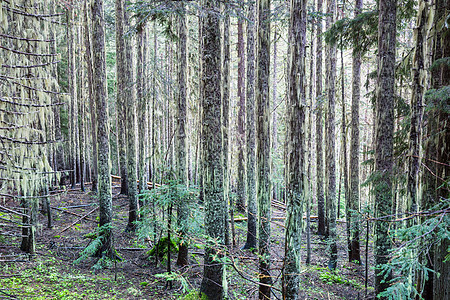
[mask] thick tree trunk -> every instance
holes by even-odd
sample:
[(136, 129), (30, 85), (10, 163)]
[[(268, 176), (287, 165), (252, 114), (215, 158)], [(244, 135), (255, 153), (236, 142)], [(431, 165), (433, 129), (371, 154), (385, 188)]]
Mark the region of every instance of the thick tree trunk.
[(125, 19), (124, 21), (125, 14), (124, 10), (125, 8), (124, 0), (115, 0), (116, 20), (116, 24), (115, 28), (116, 32), (116, 70), (117, 82), (116, 105), (117, 109), (118, 141), (119, 167), (121, 179), (121, 194), (128, 195), (128, 188), (126, 151), (127, 147), (126, 120), (126, 91), (127, 87), (126, 70), (125, 40), (124, 33), (126, 31), (125, 26)]
[(245, 135), (244, 125), (245, 103), (245, 56), (244, 51), (245, 47), (244, 42), (243, 21), (240, 17), (238, 20), (238, 44), (237, 48), (238, 52), (238, 82), (237, 86), (238, 90), (239, 107), (237, 125), (238, 160), (237, 196), (236, 207), (241, 212), (245, 212), (245, 186), (244, 151), (245, 143), (244, 145)]
[[(316, 118), (316, 167), (317, 165), (316, 174), (316, 180), (317, 184), (316, 188), (318, 209), (318, 235), (325, 236), (325, 203), (323, 181), (324, 176), (323, 159), (323, 153), (322, 149), (323, 145), (323, 105), (324, 99), (322, 87), (322, 44), (322, 20), (320, 17), (317, 26), (317, 41), (316, 56), (317, 60), (316, 65), (316, 109), (317, 113)], [(322, 11), (322, 0), (318, 0), (317, 5), (317, 10), (320, 14)]]
[(258, 206), (259, 239), (258, 255), (259, 253), (259, 271), (260, 275), (259, 298), (262, 299), (270, 298), (271, 294), (271, 287), (272, 279), (270, 273), (270, 242), (271, 198), (270, 163), (270, 96), (269, 92), (270, 62), (270, 0), (261, 0), (257, 2), (257, 26), (258, 30), (257, 41), (257, 69), (256, 108), (256, 171), (257, 177), (256, 194)]
[[(350, 162), (350, 193), (348, 201), (347, 224), (349, 228), (349, 261), (354, 262), (361, 263), (360, 252), (359, 225), (360, 226), (359, 220), (360, 192), (360, 182), (359, 163), (360, 145), (359, 122), (359, 112), (361, 72), (361, 55), (359, 52), (353, 51), (352, 88), (352, 100), (351, 133)], [(355, 7), (355, 17), (362, 12), (363, 0), (356, 0)]]
[(95, 73), (93, 77), (94, 79), (93, 83), (96, 88), (94, 90), (94, 97), (96, 105), (97, 116), (98, 172), (98, 193), (100, 217), (98, 225), (102, 228), (103, 244), (97, 255), (105, 253), (109, 256), (113, 256), (112, 245), (112, 232), (111, 228), (112, 216), (112, 201), (111, 178), (110, 156), (108, 112), (108, 104), (106, 80), (105, 45), (105, 35), (104, 31), (105, 25), (104, 21), (103, 0), (94, 0), (92, 11), (93, 25), (93, 69)]
[(288, 122), (289, 127), (288, 143), (287, 184), (287, 193), (285, 253), (285, 257), (283, 273), (283, 297), (286, 299), (299, 299), (301, 265), (300, 264), (303, 207), (305, 199), (307, 184), (306, 171), (306, 134), (305, 125), (306, 121), (305, 74), (305, 65), (304, 61), (306, 37), (306, 0), (291, 0), (290, 27), (289, 87), (288, 110)]
[(224, 205), (226, 214), (225, 215), (225, 242), (228, 246), (231, 242), (234, 247), (235, 244), (234, 233), (230, 239), (229, 217), (231, 220), (231, 224), (233, 227), (232, 232), (234, 232), (234, 211), (233, 204), (229, 205), (229, 177), (230, 179), (228, 164), (229, 166), (229, 150), (228, 152), (229, 144), (228, 136), (229, 122), (229, 113), (230, 91), (230, 18), (227, 5), (223, 5), (223, 13), (225, 14), (223, 22), (223, 36), (222, 79), (222, 127), (223, 149), (223, 161), (224, 183)]
[[(450, 102), (450, 97), (447, 93), (447, 97), (440, 97), (432, 96), (427, 99), (427, 111), (426, 115), (427, 125), (427, 138), (425, 146), (425, 156), (424, 163), (426, 167), (423, 178), (424, 184), (424, 195), (422, 200), (422, 204), (425, 209), (430, 208), (437, 204), (444, 199), (449, 199), (449, 191), (444, 182), (448, 183), (450, 171), (450, 127), (450, 114), (444, 107), (448, 107)], [(433, 245), (432, 249), (427, 257), (430, 263), (429, 267), (433, 269), (435, 273), (429, 277), (425, 284), (425, 290), (424, 299), (429, 300), (448, 299), (450, 296), (449, 278), (450, 270), (450, 265), (446, 259), (450, 245), (448, 239)], [(450, 9), (450, 1), (446, 0), (437, 0), (435, 6), (435, 10), (429, 14), (434, 17), (433, 28), (434, 33), (432, 51), (433, 52), (432, 61), (434, 63), (439, 59), (450, 57), (450, 41), (448, 37), (450, 33), (450, 28), (442, 28), (442, 30), (437, 30), (439, 22), (448, 16)], [(435, 94), (437, 89), (441, 90), (450, 87), (450, 67), (444, 62), (433, 68), (431, 74), (431, 84)]]
[[(337, 239), (336, 216), (336, 158), (335, 153), (336, 149), (335, 138), (335, 99), (336, 61), (336, 45), (327, 45), (327, 71), (328, 109), (326, 146), (327, 158), (326, 162), (328, 183), (327, 196), (327, 208), (329, 232), (330, 254), (330, 258), (328, 266), (330, 270), (335, 270), (337, 263)], [(331, 27), (335, 20), (336, 3), (335, 0), (327, 0), (327, 18), (326, 20), (327, 28)]]
[[(375, 199), (375, 213), (377, 218), (384, 217), (391, 214), (392, 202), (393, 137), (394, 104), (395, 62), (396, 22), (396, 0), (380, 0), (379, 5), (378, 44), (378, 72), (376, 101), (375, 152), (375, 171), (377, 179), (374, 183)], [(389, 252), (392, 246), (388, 231), (390, 224), (386, 218), (381, 221), (377, 221), (375, 225), (375, 259), (377, 267), (375, 274), (375, 291), (377, 296), (389, 287), (389, 281), (392, 277), (392, 274), (381, 274), (378, 267), (387, 263), (389, 259), (390, 253)]]
[[(186, 122), (187, 88), (187, 39), (186, 16), (183, 10), (182, 15), (178, 16), (178, 79), (177, 128), (176, 149), (178, 180), (179, 184), (188, 185), (186, 162), (187, 158), (186, 153), (186, 131), (185, 126)], [(188, 227), (189, 207), (187, 201), (182, 201), (177, 208), (177, 225), (180, 229), (181, 239), (177, 261), (177, 265), (184, 266), (188, 264), (188, 246), (187, 239)]]
[(253, 2), (250, 2), (248, 7), (247, 16), (247, 67), (246, 96), (246, 154), (247, 170), (246, 174), (247, 186), (247, 214), (248, 218), (247, 227), (247, 234), (246, 243), (243, 248), (246, 249), (256, 249), (256, 221), (257, 210), (256, 203), (256, 188), (255, 165), (256, 160), (255, 143), (255, 94), (254, 90), (255, 84), (255, 72), (254, 68), (255, 64), (255, 6)]
[(221, 76), (220, 68), (221, 54), (219, 17), (218, 13), (219, 9), (217, 1), (205, 0), (202, 8), (204, 12), (202, 19), (202, 38), (203, 46), (201, 50), (202, 60), (202, 92), (201, 96), (202, 106), (202, 155), (203, 183), (205, 206), (205, 226), (208, 239), (215, 240), (218, 244), (207, 241), (204, 258), (204, 272), (200, 290), (209, 299), (223, 299), (223, 283), (224, 268), (220, 259), (221, 255), (217, 247), (224, 243), (224, 221), (225, 215), (223, 202), (224, 198), (223, 191), (222, 140), (221, 129), (221, 118), (216, 117), (221, 115), (221, 94), (220, 90)]

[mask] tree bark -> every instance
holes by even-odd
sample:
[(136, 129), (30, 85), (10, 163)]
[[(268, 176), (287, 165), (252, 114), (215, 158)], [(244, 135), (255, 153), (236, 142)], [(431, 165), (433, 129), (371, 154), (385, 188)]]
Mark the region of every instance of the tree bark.
[(238, 20), (238, 44), (237, 48), (238, 56), (238, 82), (237, 86), (238, 90), (238, 95), (239, 103), (237, 136), (238, 148), (238, 167), (237, 190), (237, 197), (236, 206), (239, 212), (245, 212), (245, 175), (244, 162), (245, 164), (244, 155), (244, 146), (245, 134), (244, 125), (245, 103), (245, 56), (244, 51), (245, 47), (244, 42), (243, 21), (240, 17)]
[(92, 188), (91, 188), (93, 192), (97, 192), (97, 181), (98, 177), (97, 172), (97, 137), (96, 133), (97, 129), (96, 122), (96, 110), (94, 97), (93, 78), (92, 60), (91, 51), (91, 46), (89, 26), (88, 8), (87, 4), (88, 0), (84, 0), (84, 32), (85, 54), (85, 59), (87, 67), (89, 95), (90, 120), (91, 124), (92, 150), (93, 155), (92, 156)]
[[(185, 127), (186, 121), (187, 87), (187, 38), (186, 17), (184, 9), (182, 5), (182, 11), (178, 18), (178, 80), (177, 127), (176, 152), (177, 160), (178, 182), (186, 186), (188, 185), (187, 171), (186, 166), (186, 131)], [(184, 266), (188, 264), (188, 246), (187, 239), (188, 227), (189, 207), (187, 201), (182, 201), (177, 208), (177, 225), (180, 229), (181, 239), (177, 261), (177, 265)]]
[[(391, 214), (392, 200), (393, 142), (394, 99), (395, 69), (396, 18), (396, 0), (380, 0), (379, 5), (378, 44), (378, 55), (377, 59), (378, 67), (377, 90), (376, 100), (375, 153), (375, 174), (378, 179), (374, 182), (375, 200), (375, 213), (377, 218), (384, 217)], [(375, 291), (377, 296), (389, 287), (389, 282), (392, 278), (392, 274), (381, 274), (378, 268), (388, 262), (392, 245), (389, 235), (389, 221), (385, 219), (382, 221), (377, 221), (375, 225), (375, 259), (377, 268), (375, 272)]]
[[(317, 60), (316, 65), (316, 105), (317, 109), (316, 122), (316, 164), (317, 168), (316, 173), (316, 180), (317, 184), (316, 188), (318, 208), (318, 235), (325, 236), (325, 203), (323, 183), (324, 174), (323, 161), (323, 153), (322, 149), (323, 145), (323, 120), (322, 116), (323, 112), (323, 105), (324, 99), (322, 87), (322, 35), (322, 20), (320, 17), (317, 26), (317, 41), (316, 56)], [(317, 5), (317, 12), (322, 13), (322, 0), (318, 0)]]
[(270, 238), (271, 200), (270, 161), (270, 96), (269, 92), (270, 62), (270, 0), (259, 0), (257, 3), (257, 62), (256, 69), (257, 73), (256, 106), (256, 171), (257, 175), (256, 194), (258, 206), (259, 240), (258, 255), (259, 253), (259, 272), (260, 274), (259, 299), (269, 299), (271, 294), (271, 287), (272, 279), (270, 273)]
[[(336, 61), (336, 45), (327, 45), (327, 78), (328, 106), (327, 131), (326, 144), (327, 159), (326, 161), (328, 185), (326, 202), (328, 218), (330, 251), (330, 259), (328, 264), (329, 270), (335, 270), (337, 263), (337, 239), (336, 216), (336, 158), (335, 153), (336, 149), (335, 138), (335, 99)], [(327, 28), (331, 27), (335, 20), (336, 10), (336, 4), (335, 0), (327, 0), (327, 18), (326, 20)]]
[(306, 0), (292, 0), (290, 11), (290, 36), (289, 79), (288, 118), (289, 122), (288, 139), (288, 162), (286, 167), (287, 171), (287, 193), (285, 253), (285, 257), (283, 275), (283, 297), (286, 299), (299, 299), (301, 266), (300, 263), (303, 207), (305, 199), (307, 186), (306, 173), (306, 134), (305, 125), (306, 121), (305, 74), (305, 65), (304, 58), (305, 54), (306, 32)]
[(202, 155), (203, 183), (205, 207), (205, 226), (208, 239), (205, 251), (203, 279), (201, 285), (200, 292), (205, 294), (208, 299), (223, 299), (223, 288), (222, 284), (224, 272), (223, 264), (220, 260), (221, 255), (218, 247), (224, 243), (224, 222), (225, 214), (224, 209), (222, 153), (222, 135), (220, 134), (222, 125), (221, 118), (216, 117), (221, 115), (221, 98), (220, 85), (221, 81), (220, 62), (221, 51), (219, 17), (219, 8), (217, 2), (212, 0), (204, 0), (202, 8), (205, 14), (202, 18), (202, 38), (203, 45), (201, 53), (202, 57), (202, 92), (201, 96), (202, 106)]
[[(132, 232), (136, 230), (136, 222), (138, 218), (139, 205), (138, 205), (137, 174), (136, 147), (136, 131), (137, 127), (136, 112), (136, 86), (134, 80), (134, 68), (133, 41), (131, 37), (124, 40), (125, 59), (123, 73), (125, 84), (126, 109), (127, 147), (126, 153), (127, 155), (127, 168), (128, 190), (129, 209), (128, 222), (126, 230)], [(128, 17), (125, 8), (124, 10), (124, 28), (128, 28), (130, 26)]]
[(111, 178), (110, 156), (109, 133), (109, 124), (108, 105), (106, 79), (105, 46), (105, 27), (103, 5), (103, 0), (94, 0), (92, 9), (93, 27), (93, 69), (95, 73), (93, 77), (93, 83), (96, 88), (94, 90), (94, 97), (96, 105), (97, 119), (98, 178), (98, 188), (99, 210), (100, 217), (99, 222), (99, 226), (104, 229), (101, 232), (104, 238), (102, 246), (97, 255), (104, 253), (111, 257), (113, 255), (112, 244), (112, 232), (111, 228), (112, 216), (112, 201)]
[[(349, 262), (356, 262), (361, 263), (360, 253), (359, 224), (360, 188), (360, 178), (359, 163), (360, 145), (359, 122), (360, 83), (361, 81), (361, 54), (355, 50), (353, 51), (352, 74), (352, 100), (351, 133), (350, 162), (350, 193), (348, 202), (347, 223), (349, 227), (349, 231), (350, 235), (349, 240)], [(363, 6), (363, 0), (356, 0), (354, 13), (355, 17), (361, 13)]]
[(256, 228), (256, 218), (257, 214), (256, 199), (256, 188), (255, 165), (256, 160), (255, 145), (255, 93), (254, 89), (255, 85), (255, 71), (254, 69), (255, 63), (255, 7), (254, 2), (250, 2), (247, 9), (247, 67), (246, 96), (246, 156), (247, 170), (246, 174), (247, 186), (247, 214), (248, 218), (247, 227), (247, 234), (246, 243), (242, 249), (256, 249), (256, 237), (257, 233)]
[(125, 39), (124, 35), (125, 27), (125, 13), (124, 11), (125, 7), (124, 0), (115, 0), (116, 20), (116, 24), (115, 29), (116, 33), (116, 67), (117, 87), (116, 98), (118, 134), (119, 167), (121, 179), (121, 194), (126, 195), (128, 194), (127, 163), (126, 157), (127, 141), (126, 127), (127, 122), (126, 117), (126, 91), (127, 87), (126, 70)]
[[(223, 6), (223, 13), (225, 14), (223, 22), (223, 39), (222, 84), (222, 124), (223, 152), (224, 191), (224, 208), (226, 213), (225, 216), (225, 242), (228, 246), (230, 244), (235, 245), (234, 232), (234, 212), (233, 203), (229, 204), (229, 177), (230, 179), (228, 164), (229, 166), (229, 142), (228, 138), (229, 134), (229, 113), (230, 91), (230, 18), (227, 4)], [(232, 234), (230, 234), (229, 217), (231, 220), (232, 229)]]

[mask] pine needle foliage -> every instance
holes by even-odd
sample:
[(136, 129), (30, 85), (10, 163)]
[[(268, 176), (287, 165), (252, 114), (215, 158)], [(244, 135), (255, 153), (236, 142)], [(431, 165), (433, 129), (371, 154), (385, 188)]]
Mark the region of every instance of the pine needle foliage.
[[(427, 258), (434, 245), (438, 245), (442, 243), (446, 240), (450, 240), (450, 216), (444, 210), (450, 206), (450, 199), (443, 199), (439, 204), (426, 213), (427, 217), (420, 223), (410, 227), (397, 229), (394, 234), (399, 242), (399, 246), (392, 251), (391, 259), (388, 264), (383, 265), (380, 269), (383, 274), (394, 274), (390, 287), (378, 297), (391, 300), (422, 299), (422, 295), (423, 287), (414, 285), (411, 281), (411, 274), (420, 274), (425, 281), (429, 278), (433, 276), (434, 271), (427, 267)], [(450, 258), (450, 249), (447, 249), (447, 262)], [(434, 214), (431, 212), (438, 212)]]

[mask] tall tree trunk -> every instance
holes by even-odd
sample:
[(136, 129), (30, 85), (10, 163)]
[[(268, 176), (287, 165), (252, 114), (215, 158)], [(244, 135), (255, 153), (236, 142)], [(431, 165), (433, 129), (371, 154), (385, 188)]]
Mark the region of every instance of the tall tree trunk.
[[(336, 158), (335, 153), (336, 149), (335, 136), (335, 99), (336, 61), (336, 45), (327, 45), (327, 71), (328, 109), (326, 146), (327, 158), (327, 177), (328, 181), (327, 198), (327, 208), (329, 232), (330, 254), (330, 258), (328, 266), (330, 270), (335, 270), (337, 263), (337, 239), (336, 216)], [(326, 20), (327, 28), (331, 27), (335, 20), (336, 4), (335, 0), (327, 0), (327, 18)]]
[(156, 84), (157, 64), (157, 56), (158, 44), (157, 39), (156, 20), (153, 23), (153, 61), (152, 84), (152, 112), (151, 116), (152, 128), (152, 138), (151, 136), (152, 141), (151, 166), (151, 175), (150, 179), (153, 184), (152, 187), (153, 189), (155, 187), (157, 170), (157, 163), (156, 154), (157, 144), (156, 140), (157, 140), (156, 118), (157, 90)]
[(126, 131), (127, 127), (126, 118), (126, 97), (127, 91), (126, 66), (125, 41), (124, 32), (126, 31), (125, 22), (125, 7), (124, 0), (115, 0), (116, 20), (116, 24), (115, 28), (116, 32), (116, 70), (117, 82), (116, 105), (117, 109), (118, 141), (119, 165), (121, 180), (121, 194), (128, 195), (127, 163), (126, 151), (127, 149), (127, 135)]
[(306, 144), (306, 134), (305, 125), (306, 121), (305, 74), (305, 65), (304, 58), (305, 54), (306, 32), (306, 0), (292, 0), (290, 11), (290, 35), (289, 80), (288, 121), (289, 127), (288, 144), (287, 183), (287, 193), (285, 253), (285, 257), (283, 275), (283, 297), (286, 299), (299, 299), (301, 265), (300, 267), (303, 209), (307, 185), (305, 148)]
[(221, 129), (221, 118), (216, 117), (221, 115), (221, 98), (220, 85), (221, 81), (220, 62), (221, 51), (219, 17), (218, 13), (219, 9), (217, 1), (205, 0), (202, 6), (204, 13), (202, 20), (202, 36), (203, 46), (201, 50), (202, 60), (202, 92), (201, 96), (202, 106), (202, 155), (203, 183), (205, 206), (205, 225), (208, 238), (204, 258), (204, 272), (200, 290), (209, 299), (223, 299), (223, 283), (224, 268), (220, 259), (222, 255), (217, 247), (211, 240), (216, 240), (219, 245), (224, 243), (224, 221), (225, 215), (223, 202), (224, 198), (223, 193), (222, 140)]
[(270, 101), (269, 88), (270, 66), (270, 0), (259, 0), (257, 11), (257, 26), (258, 30), (257, 41), (257, 69), (256, 108), (256, 171), (257, 177), (256, 192), (258, 207), (259, 237), (259, 248), (258, 246), (260, 279), (259, 294), (260, 299), (270, 298), (272, 279), (270, 275), (270, 241), (271, 201), (270, 161)]
[(244, 149), (245, 132), (244, 128), (245, 100), (245, 66), (244, 41), (243, 22), (242, 18), (238, 18), (238, 44), (237, 48), (238, 52), (238, 85), (237, 83), (238, 92), (239, 106), (237, 126), (238, 158), (237, 199), (236, 205), (238, 210), (241, 212), (245, 212), (245, 188)]
[[(271, 146), (273, 155), (277, 153), (278, 141), (277, 130), (278, 132), (277, 121), (277, 111), (276, 113), (277, 107), (277, 44), (279, 36), (275, 30), (274, 34), (273, 49), (273, 62), (272, 85), (272, 103), (271, 107), (272, 117), (272, 146)], [(278, 191), (278, 184), (274, 182), (273, 187), (272, 196), (274, 200), (278, 199), (277, 193)], [(272, 172), (276, 174), (275, 168), (276, 167), (273, 159), (272, 161)]]
[(144, 75), (144, 68), (146, 67), (144, 63), (144, 58), (146, 54), (144, 51), (145, 44), (146, 24), (141, 22), (138, 26), (137, 39), (137, 49), (138, 53), (137, 58), (137, 72), (136, 76), (137, 90), (138, 114), (138, 137), (139, 153), (138, 168), (139, 190), (140, 195), (147, 189), (147, 177), (148, 173), (147, 168), (148, 168), (147, 159), (148, 156), (147, 151), (148, 127), (147, 100), (145, 86), (146, 79)]
[[(391, 214), (392, 200), (393, 142), (394, 112), (395, 54), (396, 32), (396, 0), (380, 0), (379, 5), (378, 42), (378, 70), (376, 104), (376, 115), (375, 158), (375, 170), (377, 179), (374, 183), (375, 199), (375, 213), (377, 218), (384, 217)], [(378, 268), (388, 262), (390, 254), (389, 252), (392, 246), (388, 231), (390, 226), (388, 220), (384, 219), (383, 221), (377, 221), (375, 225), (375, 259), (377, 267), (375, 274), (375, 291), (377, 296), (389, 287), (389, 281), (392, 277), (392, 274), (382, 274)]]
[[(305, 264), (309, 265), (311, 261), (311, 221), (310, 223), (311, 206), (313, 198), (313, 187), (312, 172), (311, 168), (312, 164), (312, 151), (310, 150), (306, 152), (308, 152), (307, 171), (307, 179), (306, 210), (306, 251), (307, 251)], [(313, 114), (312, 114), (314, 102), (313, 100), (314, 90), (315, 71), (314, 66), (314, 42), (315, 26), (314, 21), (311, 25), (310, 59), (309, 89), (309, 94), (308, 125), (307, 129), (308, 133), (308, 144), (306, 149), (312, 149), (313, 129)], [(315, 0), (313, 0), (312, 7), (315, 7)]]
[[(350, 162), (350, 190), (348, 202), (347, 222), (349, 229), (350, 236), (349, 239), (349, 262), (354, 262), (361, 263), (360, 253), (359, 224), (360, 189), (360, 176), (359, 165), (360, 145), (359, 122), (359, 112), (361, 72), (361, 54), (355, 50), (353, 51), (352, 88), (352, 100), (351, 133)], [(355, 17), (361, 13), (363, 6), (363, 0), (356, 0), (355, 7)]]
[[(230, 91), (230, 18), (227, 4), (223, 6), (223, 13), (225, 14), (223, 22), (223, 40), (222, 83), (222, 127), (223, 149), (223, 161), (224, 183), (224, 189), (225, 221), (225, 242), (228, 246), (230, 243), (230, 228), (228, 219), (231, 218), (232, 232), (234, 232), (234, 213), (233, 204), (229, 205), (229, 170), (228, 166), (229, 162), (229, 150), (228, 152), (229, 144), (228, 136), (229, 122), (229, 113)], [(234, 234), (231, 234), (233, 238), (231, 242), (234, 247), (235, 244)]]
[(255, 165), (256, 160), (255, 143), (255, 22), (255, 6), (253, 2), (250, 2), (247, 9), (247, 93), (247, 103), (246, 107), (247, 119), (246, 137), (247, 153), (247, 220), (247, 240), (243, 248), (246, 249), (256, 249), (256, 188)]
[(103, 0), (95, 0), (92, 8), (93, 28), (93, 69), (95, 73), (93, 77), (94, 79), (93, 83), (96, 88), (94, 90), (94, 95), (96, 106), (97, 115), (98, 173), (98, 193), (100, 217), (99, 221), (99, 225), (102, 229), (103, 241), (102, 247), (98, 250), (97, 255), (105, 253), (109, 256), (113, 256), (112, 245), (112, 232), (111, 228), (112, 216), (112, 201), (111, 178), (109, 132), (109, 123), (107, 90), (106, 81), (105, 44), (105, 29), (103, 5)]
[(77, 108), (77, 98), (76, 75), (76, 69), (75, 44), (74, 46), (76, 36), (75, 31), (75, 20), (74, 7), (72, 7), (67, 13), (67, 39), (68, 61), (68, 81), (70, 98), (69, 111), (69, 140), (70, 142), (68, 146), (70, 155), (69, 156), (71, 188), (75, 188), (77, 177), (77, 139), (78, 118), (77, 117), (78, 113)]
[[(178, 69), (178, 82), (177, 125), (176, 152), (177, 160), (178, 182), (187, 186), (188, 182), (186, 163), (187, 158), (186, 153), (186, 131), (185, 126), (186, 122), (187, 88), (187, 39), (186, 16), (183, 5), (183, 10), (178, 17)], [(182, 201), (177, 208), (177, 225), (180, 230), (182, 242), (180, 242), (177, 263), (180, 266), (184, 266), (188, 264), (188, 248), (187, 239), (188, 227), (189, 207), (187, 201)]]
[(93, 155), (92, 168), (92, 191), (97, 193), (97, 184), (98, 180), (97, 169), (97, 140), (96, 111), (94, 95), (93, 80), (93, 71), (92, 66), (91, 47), (90, 34), (89, 27), (88, 6), (87, 2), (90, 0), (84, 0), (84, 33), (85, 53), (85, 57), (87, 68), (88, 79), (89, 93), (89, 104), (90, 112), (91, 130)]
[(256, 189), (255, 164), (256, 160), (255, 143), (255, 93), (254, 89), (255, 85), (255, 72), (254, 68), (255, 64), (255, 6), (253, 2), (250, 2), (247, 9), (247, 67), (246, 96), (246, 154), (247, 170), (246, 174), (247, 186), (247, 214), (248, 218), (247, 227), (247, 234), (246, 243), (243, 248), (246, 249), (256, 249), (256, 237), (257, 233), (256, 220), (257, 213), (256, 200)]
[(87, 96), (86, 89), (84, 62), (82, 54), (84, 52), (82, 40), (83, 38), (83, 32), (81, 26), (77, 26), (77, 42), (78, 50), (77, 48), (78, 55), (77, 53), (79, 64), (78, 72), (79, 88), (78, 98), (79, 120), (79, 154), (80, 162), (79, 160), (80, 169), (79, 173), (80, 177), (80, 186), (82, 191), (85, 192), (85, 183), (86, 165), (85, 154), (86, 156), (85, 147), (85, 119), (86, 121), (85, 112), (85, 100)]
[[(318, 208), (318, 234), (323, 236), (325, 233), (325, 203), (323, 183), (324, 174), (323, 161), (323, 153), (322, 149), (323, 145), (323, 120), (322, 116), (323, 112), (323, 105), (324, 99), (322, 87), (322, 35), (322, 19), (320, 16), (317, 25), (317, 45), (316, 56), (317, 60), (316, 65), (316, 109), (317, 113), (316, 118), (316, 164), (317, 168), (316, 173), (316, 180), (317, 184), (316, 188)], [(317, 10), (320, 14), (322, 11), (322, 0), (318, 0), (317, 5)]]
[[(138, 203), (137, 176), (136, 145), (136, 129), (137, 125), (136, 114), (136, 86), (134, 83), (134, 68), (135, 64), (133, 51), (134, 47), (132, 37), (124, 39), (125, 61), (124, 73), (123, 73), (125, 84), (126, 109), (127, 133), (127, 148), (126, 152), (127, 156), (127, 168), (128, 190), (129, 209), (128, 222), (126, 230), (132, 232), (136, 230), (136, 222), (138, 218), (138, 213), (139, 207)], [(124, 8), (124, 28), (128, 28), (131, 24), (129, 24), (130, 20)]]
[[(433, 24), (433, 30), (432, 61), (435, 66), (431, 70), (431, 87), (430, 96), (426, 98), (427, 102), (427, 112), (425, 116), (427, 121), (427, 128), (424, 163), (426, 167), (423, 172), (424, 191), (424, 195), (422, 199), (422, 205), (426, 210), (438, 204), (443, 199), (449, 199), (449, 191), (448, 186), (450, 170), (450, 125), (450, 115), (448, 111), (445, 107), (449, 107), (450, 95), (444, 91), (450, 87), (450, 67), (444, 63), (436, 64), (437, 60), (441, 60), (450, 57), (450, 42), (448, 38), (450, 31), (449, 27), (444, 27), (439, 31), (440, 22), (446, 18), (450, 11), (450, 1), (446, 0), (439, 0), (435, 2), (435, 11), (430, 12), (430, 16), (434, 17)], [(449, 277), (450, 271), (450, 266), (447, 260), (450, 243), (448, 239), (434, 244), (427, 258), (429, 261), (429, 266), (436, 272), (429, 277), (425, 284), (425, 292), (424, 299), (430, 300), (447, 299), (450, 297)]]

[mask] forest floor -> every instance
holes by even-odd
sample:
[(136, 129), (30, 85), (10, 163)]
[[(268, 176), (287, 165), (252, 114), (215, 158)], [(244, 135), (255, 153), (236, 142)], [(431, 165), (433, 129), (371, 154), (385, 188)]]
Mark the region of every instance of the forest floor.
[[(166, 271), (167, 257), (155, 264), (155, 259), (149, 257), (148, 253), (153, 245), (151, 241), (139, 240), (135, 234), (124, 232), (127, 223), (128, 209), (127, 198), (118, 194), (120, 190), (116, 185), (113, 190), (114, 230), (114, 245), (122, 260), (97, 270), (93, 269), (95, 261), (93, 257), (78, 264), (74, 263), (82, 251), (92, 240), (85, 237), (97, 228), (95, 206), (69, 207), (96, 203), (96, 198), (87, 191), (83, 192), (78, 188), (53, 199), (51, 206), (61, 208), (61, 210), (52, 209), (53, 217), (53, 229), (46, 228), (46, 216), (39, 214), (40, 222), (37, 237), (37, 255), (29, 257), (20, 251), (20, 238), (16, 236), (0, 235), (0, 299), (196, 299), (202, 276), (203, 250), (200, 243), (193, 241), (189, 250), (189, 266), (182, 268), (175, 266), (176, 254), (172, 254), (172, 275), (167, 275)], [(305, 265), (301, 275), (301, 299), (373, 299), (373, 269), (369, 268), (368, 296), (365, 296), (364, 279), (365, 266), (347, 262), (345, 223), (338, 222), (338, 243), (339, 259), (337, 272), (329, 272), (327, 268), (328, 258), (326, 241), (314, 234), (311, 235), (312, 254), (310, 266)], [(227, 274), (227, 299), (257, 299), (258, 294), (257, 279), (257, 256), (250, 251), (239, 250), (245, 242), (246, 232), (246, 221), (235, 222), (237, 246), (229, 248)], [(277, 221), (272, 221), (272, 273), (274, 284), (272, 299), (281, 299), (281, 271), (284, 249), (283, 209), (274, 206), (273, 215)], [(19, 207), (19, 202), (5, 200), (1, 205), (13, 208)], [(66, 212), (68, 211), (83, 216), (91, 212), (87, 220)], [(306, 256), (306, 243), (303, 243), (303, 252), (302, 261)], [(369, 252), (369, 267), (373, 266), (373, 257)], [(167, 279), (171, 279), (173, 286), (169, 290)], [(316, 231), (316, 223), (312, 222), (312, 232)], [(363, 262), (365, 253), (362, 248)]]

